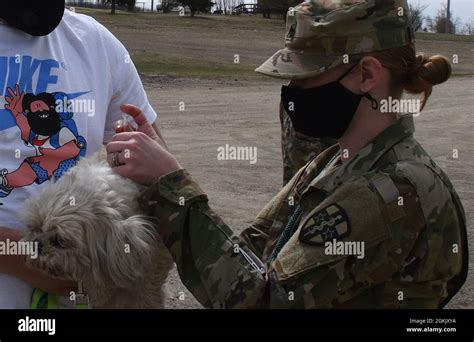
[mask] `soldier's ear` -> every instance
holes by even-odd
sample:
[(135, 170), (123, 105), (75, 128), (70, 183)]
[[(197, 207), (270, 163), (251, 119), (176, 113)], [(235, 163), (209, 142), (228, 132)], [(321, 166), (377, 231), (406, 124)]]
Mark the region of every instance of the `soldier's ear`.
[(358, 88), (361, 93), (366, 93), (371, 92), (375, 88), (381, 86), (384, 81), (386, 77), (383, 66), (379, 60), (375, 58), (370, 56), (366, 56), (361, 59), (359, 63), (359, 68), (360, 72), (358, 78)]

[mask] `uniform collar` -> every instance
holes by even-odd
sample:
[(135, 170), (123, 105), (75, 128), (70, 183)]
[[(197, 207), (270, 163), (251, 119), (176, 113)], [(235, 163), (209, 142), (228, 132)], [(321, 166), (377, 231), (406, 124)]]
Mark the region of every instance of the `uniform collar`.
[[(329, 192), (350, 178), (361, 175), (372, 169), (372, 168), (384, 154), (396, 144), (407, 137), (412, 136), (414, 132), (414, 124), (412, 116), (402, 118), (387, 128), (382, 132), (368, 144), (364, 147), (351, 159), (327, 175), (319, 179), (315, 179), (309, 186), (314, 188), (323, 190)], [(333, 146), (329, 148), (337, 154), (337, 150)]]

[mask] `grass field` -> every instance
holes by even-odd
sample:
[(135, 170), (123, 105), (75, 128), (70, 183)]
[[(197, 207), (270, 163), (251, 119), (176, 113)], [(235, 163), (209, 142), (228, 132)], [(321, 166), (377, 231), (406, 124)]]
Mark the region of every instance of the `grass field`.
[[(262, 18), (258, 15), (222, 16), (203, 15), (195, 18), (181, 17), (176, 14), (142, 13), (130, 13), (118, 11), (116, 15), (110, 15), (108, 11), (82, 8), (76, 8), (77, 12), (91, 15), (113, 32), (128, 48), (139, 71), (145, 74), (203, 77), (257, 77), (253, 70), (283, 46), (284, 24), (282, 20)], [(474, 36), (467, 36), (425, 33), (417, 33), (417, 47), (419, 51), (430, 54), (439, 53), (451, 58), (453, 54), (459, 55), (459, 63), (452, 66), (455, 75), (474, 75)], [(234, 63), (235, 54), (239, 55), (239, 64)]]

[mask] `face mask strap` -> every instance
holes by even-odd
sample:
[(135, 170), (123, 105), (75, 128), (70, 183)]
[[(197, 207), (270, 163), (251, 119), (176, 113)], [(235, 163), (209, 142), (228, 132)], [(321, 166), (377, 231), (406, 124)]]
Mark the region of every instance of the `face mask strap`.
[(371, 101), (371, 107), (373, 110), (377, 110), (378, 108), (378, 104), (377, 100), (368, 93), (365, 93), (363, 96), (366, 98), (370, 101)]
[[(365, 93), (363, 96), (368, 99), (371, 103), (371, 107), (373, 110), (377, 110), (378, 108), (378, 101), (372, 96), (368, 93)], [(357, 61), (355, 65), (354, 65), (341, 75), (337, 81), (338, 82), (339, 82), (351, 72), (355, 67), (359, 65), (359, 61)]]
[(349, 74), (354, 68), (358, 66), (359, 62), (358, 60), (355, 64), (351, 67), (345, 72), (337, 79), (337, 82), (339, 82)]

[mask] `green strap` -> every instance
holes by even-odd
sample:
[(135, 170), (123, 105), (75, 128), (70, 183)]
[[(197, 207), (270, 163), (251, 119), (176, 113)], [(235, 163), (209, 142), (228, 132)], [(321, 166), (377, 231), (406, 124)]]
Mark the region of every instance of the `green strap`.
[(52, 294), (48, 294), (47, 296), (48, 300), (47, 305), (47, 309), (58, 309), (58, 299), (56, 295)]
[(49, 303), (49, 295), (41, 290), (41, 289), (36, 288), (33, 292), (30, 307), (32, 309), (45, 309), (50, 308)]
[[(58, 299), (57, 295), (51, 294), (46, 293), (40, 289), (36, 288), (32, 294), (30, 308), (34, 310), (39, 309), (59, 309), (58, 303)], [(75, 303), (75, 309), (89, 309), (88, 304), (80, 303)]]
[(75, 309), (88, 309), (88, 305), (86, 304), (76, 304), (75, 307)]

